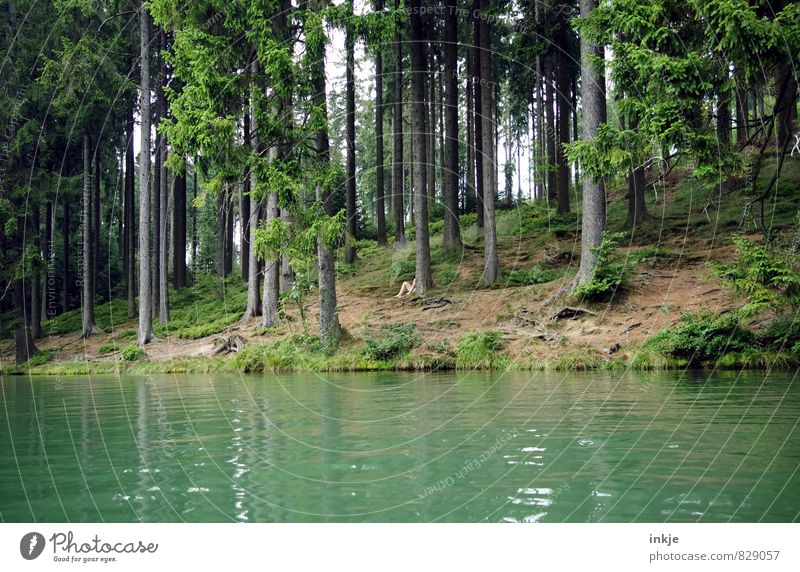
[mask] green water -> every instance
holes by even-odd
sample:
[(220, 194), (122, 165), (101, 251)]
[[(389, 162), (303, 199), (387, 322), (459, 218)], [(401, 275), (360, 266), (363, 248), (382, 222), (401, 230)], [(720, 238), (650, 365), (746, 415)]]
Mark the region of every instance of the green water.
[(485, 374), (374, 374), (249, 376), (225, 375), (38, 378), (4, 377), (0, 383), (0, 520), (5, 521), (414, 521), (542, 521), (546, 522), (793, 521), (800, 519), (800, 383), (795, 372), (766, 374), (754, 372), (709, 374)]

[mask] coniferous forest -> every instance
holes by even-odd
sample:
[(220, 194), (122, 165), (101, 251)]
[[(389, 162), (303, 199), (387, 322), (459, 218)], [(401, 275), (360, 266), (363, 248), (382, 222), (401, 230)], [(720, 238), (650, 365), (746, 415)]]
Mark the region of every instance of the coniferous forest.
[[(800, 361), (800, 264), (800, 135), (797, 122), (800, 4), (786, 0), (463, 1), (175, 0), (0, 1), (0, 322), (2, 367), (9, 371), (83, 373), (127, 367), (158, 371), (315, 369), (553, 369), (723, 367), (796, 367)], [(394, 299), (403, 282), (414, 283), (411, 294)]]

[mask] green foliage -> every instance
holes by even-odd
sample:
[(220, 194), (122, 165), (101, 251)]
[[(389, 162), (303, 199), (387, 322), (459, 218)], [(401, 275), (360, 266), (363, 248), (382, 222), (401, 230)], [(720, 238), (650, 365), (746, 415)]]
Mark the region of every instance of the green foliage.
[(469, 332), (460, 339), (456, 348), (456, 360), (455, 364), (457, 369), (504, 369), (508, 359), (499, 352), (505, 344), (500, 331), (491, 330), (479, 332)]
[(716, 360), (726, 353), (748, 350), (753, 344), (755, 337), (751, 331), (740, 326), (739, 319), (736, 313), (726, 313), (715, 315), (709, 312), (685, 313), (678, 323), (668, 329), (663, 330), (650, 338), (646, 343), (649, 348), (664, 356), (683, 360), (690, 365), (697, 365)]
[(624, 238), (625, 233), (612, 233), (604, 232), (603, 239), (600, 246), (592, 249), (597, 255), (596, 264), (590, 280), (575, 289), (574, 294), (593, 301), (608, 300), (619, 290), (623, 289), (627, 286), (628, 274), (634, 262), (626, 256), (615, 251), (620, 241)]
[(438, 274), (435, 279), (435, 283), (442, 287), (447, 287), (451, 285), (457, 281), (459, 276), (457, 271), (452, 269), (442, 269)]
[(144, 349), (139, 347), (135, 344), (129, 344), (121, 349), (121, 356), (124, 361), (137, 361), (142, 359), (145, 357), (145, 353)]
[(512, 270), (503, 274), (503, 286), (523, 286), (547, 283), (557, 279), (561, 274), (558, 270), (549, 268), (545, 269), (538, 265), (526, 270)]
[(765, 309), (778, 309), (787, 305), (796, 306), (800, 300), (800, 274), (793, 269), (787, 257), (762, 245), (757, 244), (736, 235), (733, 240), (737, 247), (737, 260), (731, 265), (711, 264), (712, 269), (724, 284), (733, 287), (737, 292), (747, 296), (747, 302), (739, 311), (743, 317), (755, 315)]
[(474, 226), (477, 222), (477, 213), (472, 212), (470, 213), (466, 213), (459, 216), (459, 223), (462, 230), (469, 227)]
[(389, 360), (405, 354), (420, 344), (422, 339), (414, 323), (401, 323), (399, 324), (390, 324), (382, 326), (379, 331), (372, 333), (366, 341), (365, 355), (376, 360)]
[(46, 350), (41, 350), (36, 353), (26, 362), (22, 364), (22, 368), (26, 368), (38, 366), (42, 365), (50, 361), (53, 357), (51, 352)]
[(779, 316), (772, 320), (765, 330), (759, 333), (758, 337), (761, 344), (771, 346), (780, 349), (790, 349), (800, 347), (800, 317), (795, 316)]
[(101, 354), (105, 354), (114, 352), (117, 350), (118, 346), (115, 340), (111, 340), (104, 343), (99, 347), (98, 352)]

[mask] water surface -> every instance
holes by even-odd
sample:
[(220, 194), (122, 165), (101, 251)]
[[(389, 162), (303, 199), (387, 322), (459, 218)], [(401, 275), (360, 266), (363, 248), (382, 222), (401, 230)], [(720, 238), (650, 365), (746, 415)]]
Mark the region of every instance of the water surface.
[(800, 520), (800, 390), (796, 372), (770, 373), (618, 374), (604, 372), (583, 374), (533, 373), (350, 374), (105, 376), (53, 378), (3, 377), (0, 384), (0, 515), (1, 521), (218, 522), (365, 521), (717, 522), (794, 521)]

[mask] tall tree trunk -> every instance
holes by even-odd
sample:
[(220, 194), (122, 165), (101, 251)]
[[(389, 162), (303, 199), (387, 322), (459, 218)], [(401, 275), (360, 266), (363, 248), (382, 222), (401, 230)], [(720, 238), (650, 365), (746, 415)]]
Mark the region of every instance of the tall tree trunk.
[(17, 365), (27, 362), (38, 350), (34, 343), (28, 321), (29, 315), (26, 306), (26, 299), (24, 281), (20, 278), (12, 279), (12, 303), (14, 310), (14, 321), (15, 359)]
[[(480, 21), (480, 81), (487, 87), (481, 90), (482, 100), (481, 110), (482, 120), (483, 150), (484, 158), (490, 158), (494, 157), (494, 93), (491, 88), (493, 84), (492, 65), (491, 24), (483, 17)], [(499, 262), (497, 250), (495, 208), (495, 198), (497, 183), (495, 178), (497, 172), (493, 164), (484, 164), (483, 176), (484, 182), (483, 204), (484, 208), (484, 260), (483, 281), (485, 285), (493, 285), (498, 282), (500, 275)], [(489, 0), (481, 0), (481, 7), (483, 14), (487, 12)]]
[(218, 231), (217, 235), (216, 262), (216, 268), (218, 277), (222, 279), (226, 278), (226, 266), (225, 262), (226, 258), (225, 252), (226, 246), (225, 244), (227, 235), (227, 201), (228, 187), (229, 183), (225, 182), (219, 190), (217, 197), (217, 225)]
[[(260, 279), (259, 267), (255, 248), (248, 248), (247, 301), (247, 305), (242, 320), (244, 321), (261, 314)], [(251, 97), (251, 106), (246, 116), (247, 120), (245, 124), (245, 140), (251, 147), (253, 155), (259, 156), (262, 150), (260, 144), (254, 106), (252, 102), (256, 100)], [(254, 245), (262, 206), (260, 201), (254, 201), (249, 211), (246, 223), (243, 214), (243, 226), (245, 226), (249, 244)], [(256, 169), (249, 169), (248, 186), (250, 190), (255, 190), (257, 186), (257, 174)], [(252, 61), (251, 66), (251, 77), (256, 77), (259, 73), (258, 61)]]
[(70, 219), (71, 215), (70, 210), (70, 199), (64, 195), (62, 209), (63, 209), (62, 232), (62, 245), (63, 249), (62, 256), (63, 260), (62, 267), (62, 292), (63, 303), (62, 312), (70, 311)]
[(545, 111), (546, 123), (545, 128), (546, 150), (546, 163), (545, 165), (547, 198), (551, 205), (556, 199), (558, 195), (558, 189), (556, 163), (555, 100), (555, 95), (553, 65), (553, 56), (552, 54), (545, 57), (544, 68), (544, 79)]
[[(167, 168), (166, 164), (167, 158), (167, 143), (166, 136), (161, 135), (160, 162), (158, 174), (160, 195), (159, 204), (159, 225), (157, 230), (159, 237), (158, 244), (159, 278), (158, 283), (159, 297), (159, 320), (161, 324), (166, 324), (169, 320), (168, 268), (169, 264), (168, 215), (169, 193)], [(166, 121), (168, 112), (167, 103), (163, 88), (167, 86), (167, 69), (165, 59), (163, 55), (159, 58), (160, 64), (160, 76), (159, 121)], [(159, 32), (159, 43), (161, 54), (166, 53), (167, 47), (166, 34), (162, 28)]]
[(467, 58), (467, 75), (465, 85), (467, 141), (466, 142), (466, 177), (464, 211), (467, 213), (475, 212), (476, 201), (475, 168), (475, 144), (474, 121), (474, 93), (472, 80), (474, 76), (473, 54), (474, 50), (468, 49)]
[(176, 173), (174, 182), (173, 221), (173, 287), (177, 290), (187, 287), (186, 272), (186, 187), (186, 160), (185, 156), (181, 158), (182, 168)]
[[(589, 172), (584, 170), (583, 182), (581, 252), (581, 259), (575, 287), (591, 281), (598, 257), (596, 250), (601, 244), (606, 224), (606, 199), (603, 179), (594, 179)], [(604, 47), (592, 43), (581, 34), (581, 63), (583, 122), (583, 136), (585, 141), (592, 142), (598, 136), (600, 125), (606, 122), (606, 102), (604, 69), (599, 69), (592, 60), (593, 57), (602, 60), (604, 55)], [(597, 0), (580, 0), (580, 17), (587, 20), (597, 5)]]
[[(402, 84), (403, 80), (402, 65), (402, 50), (403, 46), (400, 25), (397, 21), (395, 33), (395, 66), (393, 104), (392, 177), (392, 198), (395, 229), (395, 244), (399, 246), (405, 244), (404, 219), (404, 180), (403, 143), (403, 95)], [(401, 0), (395, 0), (395, 10), (399, 9)]]
[(132, 117), (126, 125), (125, 174), (124, 195), (124, 215), (125, 249), (126, 281), (127, 317), (132, 318), (136, 316), (136, 307), (135, 264), (136, 238), (134, 226), (135, 212), (135, 163), (133, 143), (134, 131), (134, 125)]
[(483, 90), (480, 79), (482, 33), (481, 18), (477, 15), (481, 15), (481, 0), (473, 0), (473, 32), (474, 36), (473, 61), (473, 79), (475, 143), (476, 187), (476, 224), (478, 228), (484, 228), (484, 200), (485, 172), (490, 166), (483, 148), (485, 139), (483, 134), (484, 124), (482, 113)]
[(443, 180), (444, 228), (443, 247), (448, 250), (460, 250), (462, 246), (458, 216), (459, 209), (458, 190), (459, 159), (458, 118), (458, 99), (457, 56), (458, 46), (456, 0), (447, 0), (445, 15), (444, 48), (445, 103), (444, 110), (445, 130), (444, 159), (441, 166)]
[(564, 214), (570, 212), (569, 179), (569, 167), (564, 150), (563, 145), (569, 143), (570, 123), (570, 101), (569, 97), (570, 89), (566, 35), (566, 22), (562, 22), (558, 36), (558, 56), (557, 71), (558, 115), (559, 139), (556, 149), (557, 171), (558, 176), (557, 183), (558, 192), (557, 197), (557, 214)]
[(748, 98), (747, 91), (744, 86), (739, 86), (736, 91), (736, 141), (738, 145), (742, 145), (749, 139), (749, 129), (747, 124), (748, 120)]
[(429, 56), (427, 59), (428, 67), (428, 72), (426, 75), (426, 88), (428, 95), (427, 101), (426, 126), (425, 130), (426, 138), (426, 152), (425, 163), (426, 175), (426, 190), (429, 213), (434, 207), (434, 201), (436, 193), (436, 125), (437, 121), (436, 117), (435, 94), (435, 65), (433, 44), (430, 44), (428, 52)]
[[(151, 310), (153, 319), (157, 318), (160, 308), (160, 274), (161, 264), (160, 255), (161, 251), (160, 247), (161, 207), (160, 209), (161, 195), (162, 148), (163, 144), (162, 136), (158, 131), (158, 125), (160, 121), (160, 103), (163, 95), (159, 95), (161, 91), (160, 81), (156, 75), (157, 84), (155, 90), (156, 94), (155, 101), (156, 107), (155, 114), (155, 128), (156, 134), (154, 156), (154, 167), (152, 175), (152, 190), (151, 195), (152, 213), (151, 222), (152, 226), (151, 247), (152, 264), (151, 269), (151, 289), (152, 301)], [(158, 58), (155, 64), (158, 65)]]
[(52, 273), (54, 258), (54, 230), (53, 226), (54, 210), (53, 202), (48, 200), (46, 204), (46, 214), (44, 238), (45, 268), (45, 294), (43, 301), (42, 315), (43, 319), (47, 319), (56, 314), (56, 304), (55, 277)]
[[(279, 323), (279, 313), (278, 302), (280, 290), (280, 256), (278, 255), (273, 258), (265, 260), (263, 295), (263, 309), (261, 327), (273, 327)], [(268, 225), (274, 220), (280, 218), (280, 210), (278, 206), (278, 198), (276, 193), (270, 193), (267, 198), (266, 203), (266, 222)], [(273, 161), (277, 160), (280, 155), (276, 148), (270, 149), (270, 159)]]
[(233, 268), (233, 250), (234, 246), (233, 242), (234, 230), (234, 187), (235, 183), (231, 182), (228, 186), (225, 198), (225, 218), (224, 227), (225, 231), (224, 248), (224, 277), (231, 275)]
[[(41, 325), (42, 317), (42, 289), (41, 272), (37, 264), (33, 270), (33, 274), (31, 284), (31, 316), (30, 320), (31, 328), (31, 334), (34, 340), (42, 337), (42, 329)], [(32, 239), (38, 247), (39, 252), (45, 252), (40, 225), (40, 210), (39, 199), (32, 201), (31, 212)]]
[(412, 40), (411, 49), (412, 65), (412, 139), (414, 144), (412, 159), (415, 165), (413, 185), (414, 189), (416, 240), (416, 288), (419, 295), (424, 297), (433, 284), (431, 266), (428, 221), (428, 203), (426, 189), (426, 173), (424, 169), (426, 143), (425, 128), (426, 103), (425, 76), (426, 62), (424, 44), (426, 40), (420, 13), (420, 0), (411, 0), (412, 13), (410, 17)]
[(794, 134), (794, 123), (797, 117), (797, 104), (798, 90), (797, 71), (792, 61), (788, 60), (779, 66), (775, 83), (776, 87), (775, 100), (779, 101), (777, 119), (778, 123), (777, 134), (777, 148), (782, 149), (787, 141), (791, 141)]
[(357, 231), (356, 194), (355, 130), (355, 110), (354, 55), (355, 37), (352, 25), (348, 22), (346, 29), (346, 114), (346, 145), (347, 149), (346, 166), (346, 209), (348, 241), (345, 247), (345, 262), (350, 265), (356, 262), (356, 248), (352, 241), (356, 239)]
[[(249, 280), (249, 263), (250, 241), (249, 235), (250, 213), (251, 208), (250, 203), (250, 194), (251, 188), (248, 168), (245, 168), (240, 189), (241, 195), (240, 205), (241, 231), (240, 235), (241, 253), (241, 273), (243, 281), (247, 284)], [(243, 129), (243, 143), (246, 148), (252, 147), (251, 139), (250, 120), (250, 112), (249, 110), (244, 114)]]
[[(384, 166), (384, 140), (383, 117), (384, 113), (383, 104), (383, 53), (382, 46), (377, 47), (375, 59), (376, 91), (375, 100), (376, 173), (376, 195), (377, 241), (381, 246), (387, 244), (385, 213)], [(383, 0), (376, 0), (376, 11), (383, 12)]]
[(139, 228), (139, 324), (137, 342), (140, 348), (153, 339), (152, 324), (151, 262), (150, 251), (150, 222), (151, 208), (150, 185), (151, 167), (150, 160), (151, 138), (150, 111), (150, 59), (149, 54), (150, 32), (150, 17), (142, 1), (140, 8), (141, 39), (140, 44), (141, 57), (140, 112), (142, 124), (141, 128), (140, 161), (140, 205)]
[(192, 165), (193, 195), (191, 217), (191, 256), (193, 271), (193, 281), (196, 281), (197, 267), (198, 247), (197, 220), (197, 209), (195, 205), (195, 201), (197, 198), (198, 178), (197, 174), (199, 157), (196, 155)]
[[(323, 348), (330, 352), (337, 347), (340, 336), (340, 326), (336, 309), (337, 305), (334, 258), (333, 251), (326, 237), (321, 232), (317, 238), (317, 266), (320, 314), (319, 312), (320, 337)], [(322, 115), (319, 129), (315, 135), (316, 158), (320, 169), (324, 171), (327, 167), (330, 159), (328, 129), (325, 71), (324, 64), (324, 46), (312, 55), (313, 67), (311, 71), (311, 79), (313, 87), (312, 101)], [(323, 185), (322, 180), (316, 183), (316, 199), (322, 203), (325, 214), (330, 217), (335, 213), (330, 200), (330, 190)], [(399, 198), (396, 194), (394, 200), (395, 205), (399, 202), (402, 209), (402, 188)], [(320, 8), (324, 4), (323, 0), (315, 0), (315, 5)], [(395, 132), (394, 140), (396, 145), (397, 133)], [(399, 183), (402, 184), (402, 172)], [(402, 219), (400, 236), (402, 237)], [(395, 95), (399, 90), (395, 89)]]
[(94, 301), (92, 284), (93, 252), (92, 246), (93, 236), (91, 221), (92, 189), (92, 168), (90, 138), (87, 132), (83, 138), (83, 164), (84, 172), (82, 206), (82, 236), (83, 240), (82, 257), (82, 329), (81, 338), (89, 338), (96, 331)]
[[(633, 229), (646, 220), (650, 218), (646, 205), (645, 198), (646, 181), (644, 164), (632, 164), (628, 173), (628, 214), (625, 224), (625, 228)], [(638, 129), (638, 118), (629, 119), (630, 129), (634, 131)]]
[(722, 148), (728, 148), (731, 138), (731, 126), (730, 93), (724, 89), (718, 90), (717, 107), (716, 111), (717, 115), (717, 138), (719, 143)]
[[(571, 102), (572, 134), (571, 142), (579, 141), (578, 120), (578, 103), (577, 70), (573, 69), (570, 79), (571, 85)], [(580, 166), (576, 164), (573, 175), (574, 179), (574, 190), (577, 196), (579, 186), (580, 172), (579, 170)]]
[(92, 301), (96, 300), (98, 288), (99, 274), (99, 262), (101, 250), (100, 242), (101, 220), (100, 195), (101, 189), (101, 167), (100, 140), (99, 136), (94, 151), (93, 189), (94, 197), (93, 195), (92, 235), (93, 251), (91, 273)]

